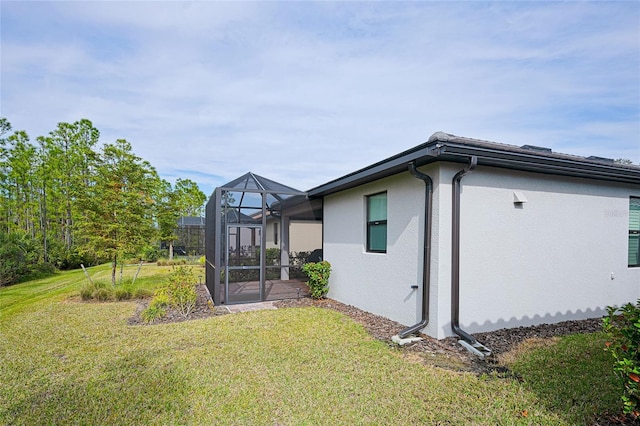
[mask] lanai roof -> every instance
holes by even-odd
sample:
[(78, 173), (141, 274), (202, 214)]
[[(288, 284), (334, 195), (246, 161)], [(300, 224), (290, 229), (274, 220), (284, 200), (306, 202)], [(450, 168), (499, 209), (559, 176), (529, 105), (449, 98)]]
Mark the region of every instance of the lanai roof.
[(296, 189), (279, 183), (255, 174), (250, 171), (226, 184), (222, 185), (221, 189), (229, 191), (270, 193), (280, 201), (290, 196), (301, 195), (305, 195), (305, 192)]

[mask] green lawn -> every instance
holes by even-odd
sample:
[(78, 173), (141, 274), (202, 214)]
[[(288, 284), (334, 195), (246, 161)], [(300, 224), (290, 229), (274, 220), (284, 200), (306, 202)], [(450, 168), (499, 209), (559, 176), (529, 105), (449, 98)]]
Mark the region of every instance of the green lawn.
[[(84, 280), (83, 271), (70, 271), (49, 278), (0, 289), (0, 424), (121, 424), (125, 425), (174, 424), (249, 424), (253, 425), (308, 424), (588, 424), (596, 413), (620, 409), (613, 388), (614, 381), (605, 366), (608, 360), (602, 356), (603, 335), (569, 337), (552, 346), (526, 351), (516, 356), (511, 367), (523, 378), (519, 380), (459, 373), (407, 361), (399, 351), (371, 338), (362, 327), (338, 312), (316, 308), (285, 309), (236, 314), (165, 325), (127, 326), (127, 320), (135, 310), (135, 302), (83, 303), (69, 297), (77, 293)], [(159, 284), (170, 268), (144, 266), (146, 285), (153, 286)], [(105, 266), (90, 269), (93, 276), (109, 273)]]

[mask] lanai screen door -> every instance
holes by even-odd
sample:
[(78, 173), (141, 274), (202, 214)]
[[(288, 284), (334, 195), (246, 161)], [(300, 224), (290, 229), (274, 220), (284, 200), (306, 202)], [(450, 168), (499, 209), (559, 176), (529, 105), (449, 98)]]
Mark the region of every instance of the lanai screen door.
[(264, 293), (261, 258), (262, 246), (262, 225), (243, 225), (237, 224), (227, 226), (225, 254), (225, 291), (228, 303), (240, 303), (261, 301)]

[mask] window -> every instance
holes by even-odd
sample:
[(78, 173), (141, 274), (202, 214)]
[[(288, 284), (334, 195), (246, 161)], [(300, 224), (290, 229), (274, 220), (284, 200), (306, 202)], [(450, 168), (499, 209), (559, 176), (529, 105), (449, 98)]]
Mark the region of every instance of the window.
[(630, 197), (629, 218), (629, 233), (628, 266), (640, 266), (640, 197)]
[(387, 245), (387, 192), (372, 195), (367, 197), (367, 243), (366, 247), (368, 252), (382, 253), (386, 253)]
[(276, 222), (274, 222), (274, 245), (278, 245), (278, 223)]

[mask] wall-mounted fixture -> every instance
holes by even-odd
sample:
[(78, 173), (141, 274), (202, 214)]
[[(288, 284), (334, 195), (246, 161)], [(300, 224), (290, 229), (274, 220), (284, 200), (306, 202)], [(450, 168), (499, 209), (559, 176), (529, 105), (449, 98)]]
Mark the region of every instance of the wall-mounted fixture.
[(525, 196), (522, 192), (516, 191), (514, 191), (513, 194), (513, 200), (514, 204), (518, 205), (522, 205), (524, 203), (528, 202), (527, 198)]

